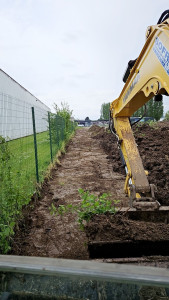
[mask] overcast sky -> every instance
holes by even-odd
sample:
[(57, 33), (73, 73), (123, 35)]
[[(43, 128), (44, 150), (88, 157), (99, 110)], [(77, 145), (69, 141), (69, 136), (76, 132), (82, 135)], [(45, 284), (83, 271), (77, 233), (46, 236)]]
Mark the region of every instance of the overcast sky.
[[(110, 102), (118, 97), (123, 86), (122, 77), (127, 66), (128, 60), (137, 58), (144, 44), (146, 28), (150, 25), (156, 24), (161, 14), (164, 10), (169, 9), (169, 1), (165, 0), (144, 0), (140, 1), (132, 0), (43, 0), (0, 0), (0, 68), (2, 69), (52, 109), (53, 109), (53, 103), (60, 105), (61, 101), (68, 103), (73, 112), (74, 117), (81, 119), (88, 116), (92, 119), (99, 119), (101, 104), (105, 102)], [(165, 111), (169, 109), (169, 101), (165, 100)]]

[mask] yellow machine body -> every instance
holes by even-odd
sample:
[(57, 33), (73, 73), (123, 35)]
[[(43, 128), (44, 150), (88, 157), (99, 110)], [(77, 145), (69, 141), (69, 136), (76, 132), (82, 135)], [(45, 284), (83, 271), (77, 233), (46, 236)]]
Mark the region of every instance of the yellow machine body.
[[(169, 95), (169, 18), (162, 23), (154, 26), (148, 27), (146, 35), (146, 42), (129, 75), (122, 91), (118, 99), (115, 100), (111, 103), (110, 108), (111, 117), (113, 120), (113, 125), (119, 140), (119, 144), (126, 164), (127, 173), (125, 185), (125, 191), (131, 199), (130, 206), (140, 209), (140, 202), (145, 209), (146, 205), (148, 209), (159, 209), (159, 203), (154, 198), (153, 186), (149, 184), (146, 173), (143, 167), (142, 161), (137, 147), (129, 121), (129, 117), (153, 97), (160, 94)], [(134, 195), (133, 192), (133, 186), (134, 188)]]

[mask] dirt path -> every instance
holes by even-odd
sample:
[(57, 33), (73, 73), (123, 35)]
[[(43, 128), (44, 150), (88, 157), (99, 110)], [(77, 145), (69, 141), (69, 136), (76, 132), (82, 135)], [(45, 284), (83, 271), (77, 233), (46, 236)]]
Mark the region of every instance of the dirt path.
[(111, 193), (113, 199), (117, 199), (127, 201), (123, 193), (124, 180), (124, 176), (113, 171), (113, 163), (100, 145), (100, 141), (92, 138), (90, 130), (86, 129), (79, 129), (69, 145), (66, 153), (61, 161), (61, 165), (56, 167), (52, 173), (52, 177), (44, 187), (43, 196), (34, 209), (27, 217), (20, 233), (16, 235), (12, 251), (12, 254), (34, 256), (59, 257), (77, 259), (88, 259), (87, 238), (84, 232), (81, 231), (76, 221), (75, 215), (71, 214), (62, 216), (51, 216), (49, 209), (52, 202), (56, 205), (74, 203), (81, 200), (77, 189), (82, 188), (96, 194), (101, 194), (105, 192)]

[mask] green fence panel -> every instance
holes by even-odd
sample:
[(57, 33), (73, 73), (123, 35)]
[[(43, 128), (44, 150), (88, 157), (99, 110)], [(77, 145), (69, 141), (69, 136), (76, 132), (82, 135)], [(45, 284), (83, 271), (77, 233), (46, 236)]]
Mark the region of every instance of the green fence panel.
[(9, 245), (10, 237), (13, 233), (14, 226), (22, 210), (23, 205), (27, 205), (30, 201), (32, 196), (36, 191), (37, 182), (42, 183), (49, 165), (63, 145), (63, 142), (67, 141), (70, 134), (66, 126), (65, 120), (60, 116), (46, 111), (38, 107), (31, 108), (30, 104), (23, 101), (23, 102), (8, 95), (3, 95), (4, 101), (8, 105), (1, 108), (0, 112), (1, 116), (0, 120), (1, 124), (0, 129), (1, 134), (0, 139), (0, 210), (1, 214), (0, 219), (0, 230), (1, 234), (0, 245), (0, 253), (6, 253), (9, 249)]

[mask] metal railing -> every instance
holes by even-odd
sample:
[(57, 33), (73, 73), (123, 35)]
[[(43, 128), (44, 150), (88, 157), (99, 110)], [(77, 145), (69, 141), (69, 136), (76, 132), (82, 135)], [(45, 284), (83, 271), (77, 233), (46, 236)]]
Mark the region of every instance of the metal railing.
[(125, 265), (121, 264), (110, 264), (94, 262), (48, 258), (5, 256), (0, 256), (0, 293), (1, 297), (9, 295), (12, 295), (15, 300), (15, 295), (20, 299), (25, 299), (20, 297), (27, 296), (31, 299), (89, 299), (93, 300), (100, 299), (130, 300), (157, 299), (168, 299), (169, 291), (169, 270), (157, 268)]

